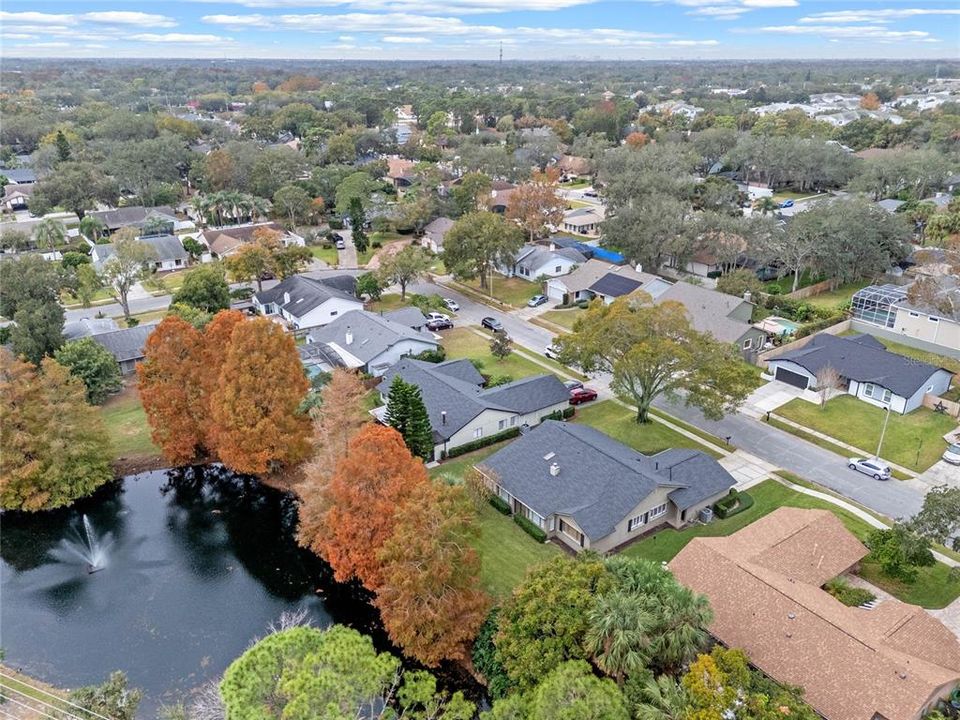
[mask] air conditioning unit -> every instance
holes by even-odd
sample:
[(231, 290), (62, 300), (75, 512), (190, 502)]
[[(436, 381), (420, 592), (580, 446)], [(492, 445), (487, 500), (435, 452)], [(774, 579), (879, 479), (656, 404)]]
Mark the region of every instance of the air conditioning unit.
[(703, 508), (699, 511), (699, 520), (705, 524), (711, 522), (714, 516), (714, 513), (712, 508), (708, 506)]

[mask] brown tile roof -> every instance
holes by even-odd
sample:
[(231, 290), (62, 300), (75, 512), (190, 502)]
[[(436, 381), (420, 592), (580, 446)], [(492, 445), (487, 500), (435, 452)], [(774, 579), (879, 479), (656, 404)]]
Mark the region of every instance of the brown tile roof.
[(709, 631), (726, 645), (745, 649), (753, 664), (778, 681), (806, 688), (805, 699), (828, 720), (916, 720), (932, 699), (960, 680), (960, 642), (945, 626), (918, 607), (888, 598), (871, 610), (845, 606), (821, 589), (821, 583), (860, 560), (867, 551), (830, 511), (781, 508), (731, 536), (693, 539), (670, 563), (670, 569), (683, 584), (708, 596), (715, 616)]

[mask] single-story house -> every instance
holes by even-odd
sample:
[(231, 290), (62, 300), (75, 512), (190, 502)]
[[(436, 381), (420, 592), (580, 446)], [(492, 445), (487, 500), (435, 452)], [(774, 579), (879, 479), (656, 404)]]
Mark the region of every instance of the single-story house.
[(4, 193), (2, 203), (4, 209), (11, 212), (27, 209), (32, 195), (35, 188), (35, 184), (8, 184), (4, 186)]
[(960, 644), (953, 632), (921, 608), (887, 596), (871, 606), (849, 607), (822, 589), (826, 582), (856, 567), (869, 552), (830, 511), (782, 507), (727, 537), (694, 537), (668, 565), (679, 582), (708, 598), (714, 616), (708, 631), (724, 645), (743, 649), (754, 666), (779, 683), (805, 688), (804, 700), (827, 720), (919, 720), (956, 687), (960, 676)]
[(842, 337), (819, 333), (801, 348), (789, 351), (768, 361), (768, 370), (776, 379), (800, 388), (818, 389), (817, 373), (830, 366), (838, 373), (841, 385), (847, 393), (872, 404), (905, 414), (921, 406), (924, 394), (941, 395), (949, 390), (953, 375), (950, 371), (921, 361), (888, 351), (880, 341), (869, 335)]
[[(384, 401), (388, 400), (390, 384), (396, 375), (419, 387), (428, 413), (433, 432), (434, 458), (442, 458), (449, 450), (511, 429), (537, 425), (545, 416), (569, 408), (569, 390), (555, 375), (547, 374), (532, 376), (491, 388), (483, 387), (485, 380), (468, 359), (453, 360), (435, 364), (404, 357), (386, 372), (378, 388)], [(374, 411), (375, 416), (383, 421), (385, 406)]]
[(262, 315), (277, 315), (295, 329), (304, 329), (326, 325), (347, 312), (363, 309), (363, 302), (355, 296), (356, 279), (346, 275), (321, 279), (316, 279), (301, 275), (295, 275), (283, 280), (274, 287), (255, 294), (252, 299), (254, 308)]
[(688, 449), (670, 449), (651, 456), (644, 455), (589, 426), (550, 420), (531, 430), (483, 461), (478, 467), (492, 491), (509, 504), (512, 512), (524, 516), (547, 533), (577, 551), (609, 552), (654, 529), (668, 525), (676, 528), (696, 520), (700, 510), (727, 495), (735, 480), (715, 459), (700, 451)]
[(87, 214), (103, 222), (110, 235), (125, 227), (133, 227), (141, 230), (147, 222), (153, 220), (163, 221), (166, 225), (165, 230), (166, 234), (172, 234), (179, 229), (175, 210), (167, 206), (148, 207), (140, 206), (130, 206), (109, 210), (91, 212)]
[(960, 279), (946, 275), (937, 279), (937, 286), (933, 294), (925, 293), (926, 297), (911, 297), (910, 286), (887, 285), (872, 285), (855, 292), (851, 302), (851, 310), (854, 320), (882, 328), (890, 332), (918, 340), (955, 357), (960, 357)]
[(409, 187), (415, 183), (415, 175), (414, 170), (416, 163), (412, 160), (396, 157), (389, 157), (387, 160), (388, 170), (386, 176), (392, 183), (395, 188), (398, 189)]
[(425, 329), (428, 320), (421, 310), (416, 307), (411, 306), (409, 307), (404, 307), (394, 310), (380, 313), (380, 316), (394, 323), (398, 323), (403, 326), (419, 332)]
[[(138, 239), (153, 249), (155, 257), (147, 266), (154, 271), (170, 271), (185, 268), (189, 263), (190, 255), (184, 248), (179, 238), (173, 235), (160, 235), (148, 237), (142, 237)], [(103, 268), (105, 262), (114, 255), (114, 244), (97, 244), (92, 246), (90, 255), (92, 263), (98, 270)]]
[(552, 245), (546, 247), (528, 244), (523, 246), (514, 257), (512, 263), (499, 266), (498, 270), (507, 277), (520, 277), (527, 280), (533, 281), (541, 277), (557, 277), (567, 274), (588, 260), (579, 250), (571, 248), (563, 248)]
[(589, 159), (581, 156), (562, 154), (553, 165), (560, 170), (562, 176), (572, 178), (589, 175), (591, 170), (591, 163)]
[(30, 168), (4, 168), (0, 170), (0, 174), (7, 178), (7, 182), (10, 184), (23, 185), (36, 183), (37, 176), (34, 170)]
[[(374, 376), (381, 376), (392, 366), (404, 357), (417, 355), (423, 352), (437, 349), (440, 343), (432, 334), (415, 330), (406, 324), (363, 310), (350, 310), (326, 325), (312, 330), (307, 336), (307, 348), (317, 345), (325, 346), (322, 356), (338, 358), (336, 366), (359, 370)], [(419, 310), (414, 309), (416, 313), (423, 317)]]
[(137, 364), (143, 359), (146, 340), (158, 323), (151, 323), (129, 328), (94, 334), (89, 336), (113, 355), (117, 362), (122, 375), (129, 375), (133, 373)]
[(884, 199), (874, 203), (879, 207), (892, 214), (897, 212), (898, 208), (903, 205), (905, 201), (894, 199)]
[(63, 330), (63, 336), (66, 341), (76, 340), (101, 334), (115, 331), (120, 329), (116, 321), (111, 318), (84, 318), (80, 320), (65, 322)]
[(768, 337), (764, 331), (750, 324), (751, 318), (755, 305), (749, 298), (726, 294), (711, 289), (685, 282), (676, 282), (653, 299), (658, 303), (673, 301), (678, 302), (684, 306), (692, 327), (699, 332), (710, 333), (717, 341), (735, 344), (744, 356), (760, 350)]
[(296, 246), (305, 246), (305, 239), (295, 233), (286, 230), (276, 222), (267, 222), (240, 225), (218, 228), (209, 228), (201, 234), (200, 239), (210, 250), (212, 256), (218, 258), (224, 258), (235, 253), (243, 246), (254, 241), (254, 237), (257, 231), (265, 230), (280, 233), (280, 241), (285, 247)]
[(548, 279), (546, 293), (549, 299), (568, 304), (600, 297), (608, 305), (617, 298), (641, 289), (655, 299), (670, 287), (671, 283), (664, 279), (627, 265), (616, 265), (596, 259), (589, 259), (566, 276)]
[(490, 211), (500, 214), (505, 214), (510, 205), (511, 199), (516, 187), (511, 183), (504, 181), (494, 181), (492, 184), (490, 197), (488, 200), (488, 207)]
[(434, 253), (441, 253), (444, 248), (444, 240), (447, 233), (455, 222), (450, 217), (439, 217), (429, 223), (424, 229), (424, 234), (421, 240), (421, 245)]
[(585, 236), (597, 236), (600, 232), (600, 224), (605, 220), (605, 209), (601, 206), (592, 206), (571, 209), (565, 211), (561, 225), (563, 231)]

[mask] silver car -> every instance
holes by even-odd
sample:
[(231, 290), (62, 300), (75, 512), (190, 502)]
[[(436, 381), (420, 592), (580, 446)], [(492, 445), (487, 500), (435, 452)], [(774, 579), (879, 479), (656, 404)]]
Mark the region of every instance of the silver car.
[(890, 467), (878, 458), (850, 458), (848, 465), (849, 468), (871, 476), (876, 480), (888, 480), (891, 476), (891, 471)]
[(942, 455), (943, 460), (953, 465), (960, 465), (960, 443), (954, 443), (947, 448)]

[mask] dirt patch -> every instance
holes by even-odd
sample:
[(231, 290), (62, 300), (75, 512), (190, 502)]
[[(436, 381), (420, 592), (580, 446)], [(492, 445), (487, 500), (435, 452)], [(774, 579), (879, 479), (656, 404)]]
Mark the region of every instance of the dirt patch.
[(165, 461), (163, 457), (159, 455), (147, 455), (145, 456), (121, 457), (114, 459), (112, 465), (115, 475), (119, 477), (150, 471), (164, 469), (169, 467), (169, 463)]
[(371, 257), (366, 266), (367, 270), (374, 270), (379, 268), (382, 261), (387, 258), (398, 253), (405, 247), (409, 245), (412, 241), (405, 239), (391, 242), (385, 245)]

